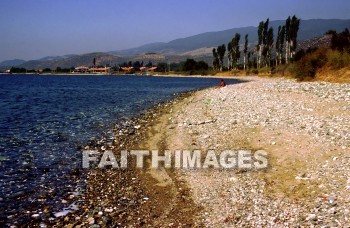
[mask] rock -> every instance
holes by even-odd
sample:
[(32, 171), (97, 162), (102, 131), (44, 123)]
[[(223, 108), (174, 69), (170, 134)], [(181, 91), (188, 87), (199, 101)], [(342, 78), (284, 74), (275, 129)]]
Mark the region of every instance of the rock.
[(41, 215), (38, 214), (34, 214), (30, 217), (35, 218), (37, 218)]
[(113, 212), (113, 208), (107, 208), (103, 211), (110, 213)]
[(95, 219), (93, 217), (89, 217), (87, 220), (87, 222), (91, 225), (95, 223)]
[(309, 214), (306, 218), (305, 220), (308, 221), (317, 221), (317, 217), (316, 214)]
[(72, 211), (70, 210), (63, 210), (63, 211), (55, 213), (54, 216), (56, 217), (60, 217), (65, 216)]

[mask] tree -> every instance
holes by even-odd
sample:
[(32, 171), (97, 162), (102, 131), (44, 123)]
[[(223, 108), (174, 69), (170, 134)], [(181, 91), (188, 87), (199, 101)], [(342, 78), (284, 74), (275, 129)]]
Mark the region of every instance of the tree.
[(245, 36), (244, 51), (243, 49), (244, 57), (244, 70), (246, 70), (246, 62), (248, 47), (248, 34), (246, 34)]
[(152, 67), (153, 65), (151, 61), (150, 61), (144, 66), (148, 67)]
[(286, 39), (285, 50), (285, 60), (288, 65), (289, 60), (290, 44), (291, 37), (290, 39), (291, 31), (290, 33), (291, 25), (290, 27), (291, 21), (290, 16), (286, 19), (285, 28)]
[(247, 64), (248, 68), (251, 68), (252, 67), (251, 64), (250, 58), (252, 53), (250, 50), (247, 54)]
[(350, 49), (350, 33), (348, 29), (349, 28), (345, 28), (343, 32), (342, 32), (338, 34), (335, 30), (327, 33), (332, 35), (331, 42), (331, 48), (342, 52), (345, 51), (349, 51)]
[(25, 68), (11, 67), (10, 72), (13, 73), (26, 73), (27, 70)]
[(138, 69), (142, 66), (140, 62), (139, 61), (135, 61), (132, 65), (133, 66), (135, 70), (140, 70)]
[(257, 69), (261, 68), (261, 63), (265, 63), (266, 66), (270, 66), (271, 58), (271, 49), (272, 51), (274, 37), (273, 36), (273, 28), (269, 26), (269, 18), (267, 18), (266, 21), (262, 21), (259, 23), (258, 30), (258, 36), (257, 55)]
[(232, 53), (233, 49), (232, 46), (232, 42), (230, 42), (227, 44), (227, 48), (228, 62), (228, 69), (231, 70), (232, 68)]
[(224, 44), (221, 44), (223, 45), (217, 47), (217, 52), (219, 60), (219, 63), (220, 71), (224, 71), (223, 70), (224, 63), (223, 62), (226, 50), (226, 48)]
[(290, 37), (291, 41), (290, 42), (290, 58), (292, 59), (295, 54), (297, 46), (297, 35), (299, 30), (300, 20), (295, 15), (292, 17), (291, 24), (290, 33), (291, 31)]
[(219, 59), (218, 54), (216, 50), (216, 48), (213, 48), (212, 52), (213, 54), (213, 66), (214, 70), (218, 70), (219, 68), (220, 62), (219, 64)]
[(283, 49), (285, 34), (285, 26), (279, 26), (278, 29), (276, 43), (275, 47), (276, 49), (276, 65), (280, 64), (282, 63)]
[(197, 62), (193, 59), (187, 59), (186, 61), (181, 63), (181, 70), (184, 71), (193, 71), (208, 70), (209, 68), (208, 64), (206, 62), (202, 61)]
[(161, 62), (157, 64), (157, 68), (156, 71), (159, 72), (166, 72), (168, 65), (168, 64), (164, 62)]
[(258, 40), (257, 53), (258, 51), (257, 56), (257, 68), (259, 69), (261, 65), (261, 61), (263, 45), (263, 35), (264, 25), (264, 21), (262, 21), (259, 23), (258, 30)]
[(239, 46), (240, 38), (240, 34), (238, 33), (237, 32), (229, 44), (230, 49), (228, 52), (228, 57), (230, 60), (230, 64), (229, 64), (231, 69), (237, 69), (237, 66), (239, 62), (240, 56)]
[(271, 58), (271, 51), (273, 47), (274, 38), (273, 29), (274, 28), (270, 27), (267, 33), (267, 41), (266, 45), (267, 53), (266, 55), (267, 59), (267, 64), (270, 68)]
[(170, 66), (171, 70), (174, 71), (180, 71), (180, 64), (178, 63), (171, 63)]
[(233, 50), (234, 56), (233, 61), (235, 69), (239, 68), (238, 67), (239, 62), (240, 58), (240, 54), (239, 47), (240, 37), (241, 37), (239, 33), (236, 33), (233, 41), (233, 48), (234, 52)]
[(196, 63), (196, 70), (208, 70), (209, 68), (209, 67), (207, 63), (203, 61), (200, 61)]
[(269, 46), (268, 34), (269, 32), (269, 19), (268, 17), (264, 23), (263, 28), (262, 50), (263, 61), (264, 60), (266, 66), (268, 66), (268, 64), (269, 58), (268, 60)]
[(120, 64), (120, 67), (128, 67), (128, 63), (126, 62), (122, 62), (124, 63)]
[(285, 55), (286, 63), (287, 63), (292, 59), (295, 54), (296, 49), (297, 45), (297, 35), (299, 30), (300, 20), (294, 15), (292, 18), (288, 17), (286, 21), (285, 27), (286, 41), (286, 51)]
[(191, 71), (196, 70), (196, 64), (197, 64), (195, 60), (193, 59), (187, 59), (184, 63), (182, 69), (184, 71)]

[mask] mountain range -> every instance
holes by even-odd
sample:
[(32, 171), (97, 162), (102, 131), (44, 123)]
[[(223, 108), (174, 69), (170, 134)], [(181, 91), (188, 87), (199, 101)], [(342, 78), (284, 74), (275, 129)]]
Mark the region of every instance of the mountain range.
[[(96, 60), (97, 64), (104, 65), (108, 64), (111, 65), (119, 64), (126, 61), (140, 60), (145, 61), (182, 61), (189, 57), (202, 60), (210, 61), (211, 52), (212, 48), (222, 44), (227, 44), (233, 37), (235, 33), (241, 34), (241, 43), (243, 43), (244, 35), (248, 34), (249, 45), (252, 46), (257, 43), (257, 26), (247, 26), (249, 27), (234, 28), (222, 31), (210, 32), (203, 33), (196, 35), (173, 40), (169, 42), (157, 42), (143, 45), (139, 47), (122, 50), (112, 51), (104, 53), (91, 53), (79, 55), (53, 56), (42, 58), (42, 59), (26, 61), (17, 59), (0, 62), (0, 70), (11, 66), (22, 67), (29, 69), (49, 68), (54, 69), (59, 66), (65, 68), (82, 65), (91, 65), (94, 57)], [(328, 30), (335, 30), (338, 32), (350, 27), (350, 19), (311, 19), (309, 20), (301, 20), (298, 35), (298, 40), (303, 41), (324, 35)], [(279, 25), (284, 25), (285, 20), (270, 21), (270, 27), (272, 25), (275, 35)], [(145, 53), (157, 53), (158, 55), (147, 55), (149, 58), (144, 58)], [(154, 60), (152, 56), (157, 56)]]

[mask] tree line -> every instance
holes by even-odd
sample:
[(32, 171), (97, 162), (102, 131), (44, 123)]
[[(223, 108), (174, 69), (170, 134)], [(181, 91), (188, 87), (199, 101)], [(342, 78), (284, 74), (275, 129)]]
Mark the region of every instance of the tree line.
[[(279, 26), (276, 36), (276, 40), (274, 40), (274, 32), (272, 26), (269, 27), (269, 17), (265, 21), (261, 21), (258, 26), (258, 42), (255, 48), (248, 50), (248, 33), (244, 37), (243, 51), (240, 51), (240, 43), (241, 35), (237, 32), (232, 39), (227, 45), (223, 44), (217, 47), (212, 49), (213, 59), (213, 66), (214, 70), (223, 71), (225, 68), (224, 64), (225, 54), (227, 54), (227, 61), (228, 59), (227, 68), (229, 70), (236, 70), (241, 66), (245, 71), (249, 67), (254, 67), (258, 69), (265, 67), (270, 67), (273, 65), (277, 66), (283, 63), (289, 63), (294, 57), (296, 53), (298, 31), (299, 31), (300, 20), (295, 15), (292, 17), (288, 17), (283, 26)], [(251, 57), (255, 57), (252, 62)], [(243, 63), (240, 62), (243, 58)]]
[[(118, 65), (116, 64), (110, 68), (113, 72), (122, 71), (122, 67), (133, 67), (132, 72), (136, 72), (141, 71), (140, 67), (157, 67), (154, 72), (167, 72), (171, 71), (178, 72), (187, 72), (190, 74), (206, 74), (205, 71), (209, 70), (209, 65), (204, 61), (196, 61), (193, 59), (186, 59), (188, 60), (177, 63), (173, 62), (171, 63), (161, 62), (154, 64), (150, 61), (146, 63), (138, 61), (132, 62), (133, 61), (124, 62)], [(12, 67), (10, 70), (11, 73), (69, 73), (74, 71), (76, 67), (66, 68), (57, 67), (54, 69), (46, 68), (39, 70), (31, 69), (31, 70), (21, 67)], [(103, 65), (96, 65), (94, 58), (93, 64), (95, 64), (94, 67), (105, 67), (105, 66), (110, 67), (110, 65), (108, 64), (104, 66)]]

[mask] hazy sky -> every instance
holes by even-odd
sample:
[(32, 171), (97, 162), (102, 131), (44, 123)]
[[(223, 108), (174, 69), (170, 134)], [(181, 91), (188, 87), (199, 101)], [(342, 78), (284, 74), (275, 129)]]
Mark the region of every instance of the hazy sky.
[(344, 0), (0, 0), (0, 61), (17, 58), (26, 60), (35, 59), (51, 55), (78, 54), (99, 51), (111, 51), (134, 47), (153, 42), (166, 42), (178, 38), (185, 37), (208, 31), (216, 31), (245, 26), (257, 26), (259, 22), (269, 17), (271, 20), (286, 19), (288, 15), (296, 14), (299, 18), (306, 19), (322, 18), (326, 19), (333, 18), (350, 19), (350, 0)]

